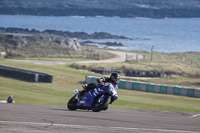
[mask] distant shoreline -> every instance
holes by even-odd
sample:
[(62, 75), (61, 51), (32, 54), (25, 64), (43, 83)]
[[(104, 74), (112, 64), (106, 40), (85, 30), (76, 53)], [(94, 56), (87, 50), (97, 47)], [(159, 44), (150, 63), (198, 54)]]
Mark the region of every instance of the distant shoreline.
[[(115, 35), (105, 32), (94, 32), (93, 34), (89, 34), (84, 32), (75, 32), (65, 31), (51, 30), (47, 30), (41, 31), (33, 29), (31, 30), (20, 28), (6, 28), (0, 27), (0, 34), (8, 35), (21, 36), (32, 36), (32, 34), (44, 34), (55, 35), (59, 36), (68, 37), (74, 39), (88, 40), (93, 39), (126, 39), (130, 39), (130, 38), (123, 36), (119, 36)], [(124, 44), (116, 42), (102, 42), (84, 41), (78, 41), (84, 46), (94, 46), (107, 48), (114, 47), (123, 47), (124, 45)], [(96, 44), (98, 45), (93, 45)]]
[(126, 17), (131, 18), (137, 17), (152, 18), (188, 18), (195, 17), (200, 18), (200, 7), (198, 6), (200, 2), (196, 0), (178, 0), (171, 2), (172, 1), (162, 0), (157, 1), (153, 0), (133, 0), (135, 1), (109, 0), (110, 1), (104, 0), (99, 1), (97, 0), (83, 0), (85, 1), (79, 0), (74, 1), (72, 0), (67, 0), (69, 1), (63, 0), (52, 1), (46, 0), (30, 0), (32, 1), (22, 0), (18, 1), (14, 0), (7, 1), (0, 1), (0, 14), (11, 15), (25, 15), (48, 16), (92, 16), (90, 17), (99, 16), (105, 16), (109, 17), (118, 16), (122, 18)]
[(105, 32), (95, 32), (91, 34), (89, 34), (85, 32), (72, 32), (68, 31), (52, 30), (48, 29), (43, 31), (41, 31), (34, 29), (28, 30), (30, 29), (19, 28), (7, 27), (9, 28), (0, 27), (0, 33), (12, 33), (29, 34), (42, 33), (52, 35), (56, 35), (65, 37), (74, 38), (85, 40), (90, 39), (132, 39), (124, 36), (121, 36), (115, 35)]

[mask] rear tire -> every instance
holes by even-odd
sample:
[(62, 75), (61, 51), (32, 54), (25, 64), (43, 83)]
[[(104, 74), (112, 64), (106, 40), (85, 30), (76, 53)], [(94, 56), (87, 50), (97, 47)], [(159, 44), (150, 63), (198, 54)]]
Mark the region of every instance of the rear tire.
[(77, 109), (76, 105), (78, 101), (74, 98), (76, 97), (74, 95), (68, 102), (67, 106), (69, 110), (76, 110)]
[(112, 99), (108, 97), (104, 99), (105, 100), (101, 102), (103, 103), (95, 103), (93, 106), (92, 111), (94, 112), (98, 112), (102, 110), (106, 110), (107, 109), (109, 104), (110, 104), (111, 100)]

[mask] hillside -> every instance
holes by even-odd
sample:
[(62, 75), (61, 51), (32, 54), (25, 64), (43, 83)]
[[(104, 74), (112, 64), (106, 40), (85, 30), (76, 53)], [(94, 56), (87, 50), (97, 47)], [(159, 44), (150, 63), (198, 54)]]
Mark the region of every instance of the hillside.
[(33, 34), (13, 33), (0, 33), (0, 51), (6, 51), (6, 57), (15, 57), (13, 58), (22, 57), (47, 57), (51, 55), (56, 56), (62, 55), (69, 56), (71, 52), (74, 52), (82, 50), (82, 48), (79, 42), (70, 38), (52, 35), (40, 34)]
[(11, 15), (15, 14), (20, 15), (30, 15), (53, 16), (77, 16), (75, 15), (82, 16), (108, 16), (131, 17), (142, 17), (155, 18), (176, 17), (180, 18), (183, 17), (200, 17), (200, 0), (162, 0), (108, 0), (100, 0), (102, 1), (94, 0), (56, 0), (58, 1), (50, 0), (22, 0), (18, 1), (14, 0), (0, 0), (0, 14), (4, 14)]

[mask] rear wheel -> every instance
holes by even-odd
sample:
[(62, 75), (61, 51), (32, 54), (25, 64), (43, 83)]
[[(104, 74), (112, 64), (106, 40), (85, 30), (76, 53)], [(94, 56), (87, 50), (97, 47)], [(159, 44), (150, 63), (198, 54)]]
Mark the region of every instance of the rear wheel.
[(76, 105), (78, 101), (74, 98), (76, 97), (74, 95), (68, 102), (67, 106), (69, 110), (76, 110), (77, 109)]
[[(102, 110), (106, 110), (107, 109), (109, 104), (110, 104), (111, 100), (112, 99), (108, 97), (106, 98), (102, 101), (101, 102), (96, 102), (93, 106), (92, 111), (94, 112), (98, 112)], [(100, 99), (96, 100), (98, 101)]]

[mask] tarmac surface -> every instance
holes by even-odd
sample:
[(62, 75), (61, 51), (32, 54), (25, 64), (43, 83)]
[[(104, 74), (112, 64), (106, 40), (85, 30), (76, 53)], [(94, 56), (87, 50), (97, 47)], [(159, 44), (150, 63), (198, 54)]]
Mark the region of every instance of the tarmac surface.
[(147, 111), (143, 110), (123, 109), (119, 109), (109, 108), (107, 111), (95, 112), (85, 110), (69, 111), (65, 106), (43, 105), (32, 105), (14, 104), (10, 104), (0, 103), (0, 132), (4, 133), (4, 132), (8, 133), (12, 132), (29, 133), (77, 133), (107, 133), (105, 132), (114, 133), (122, 132), (125, 133), (200, 133), (200, 117), (193, 117), (197, 114), (193, 113), (169, 112), (167, 111)]

